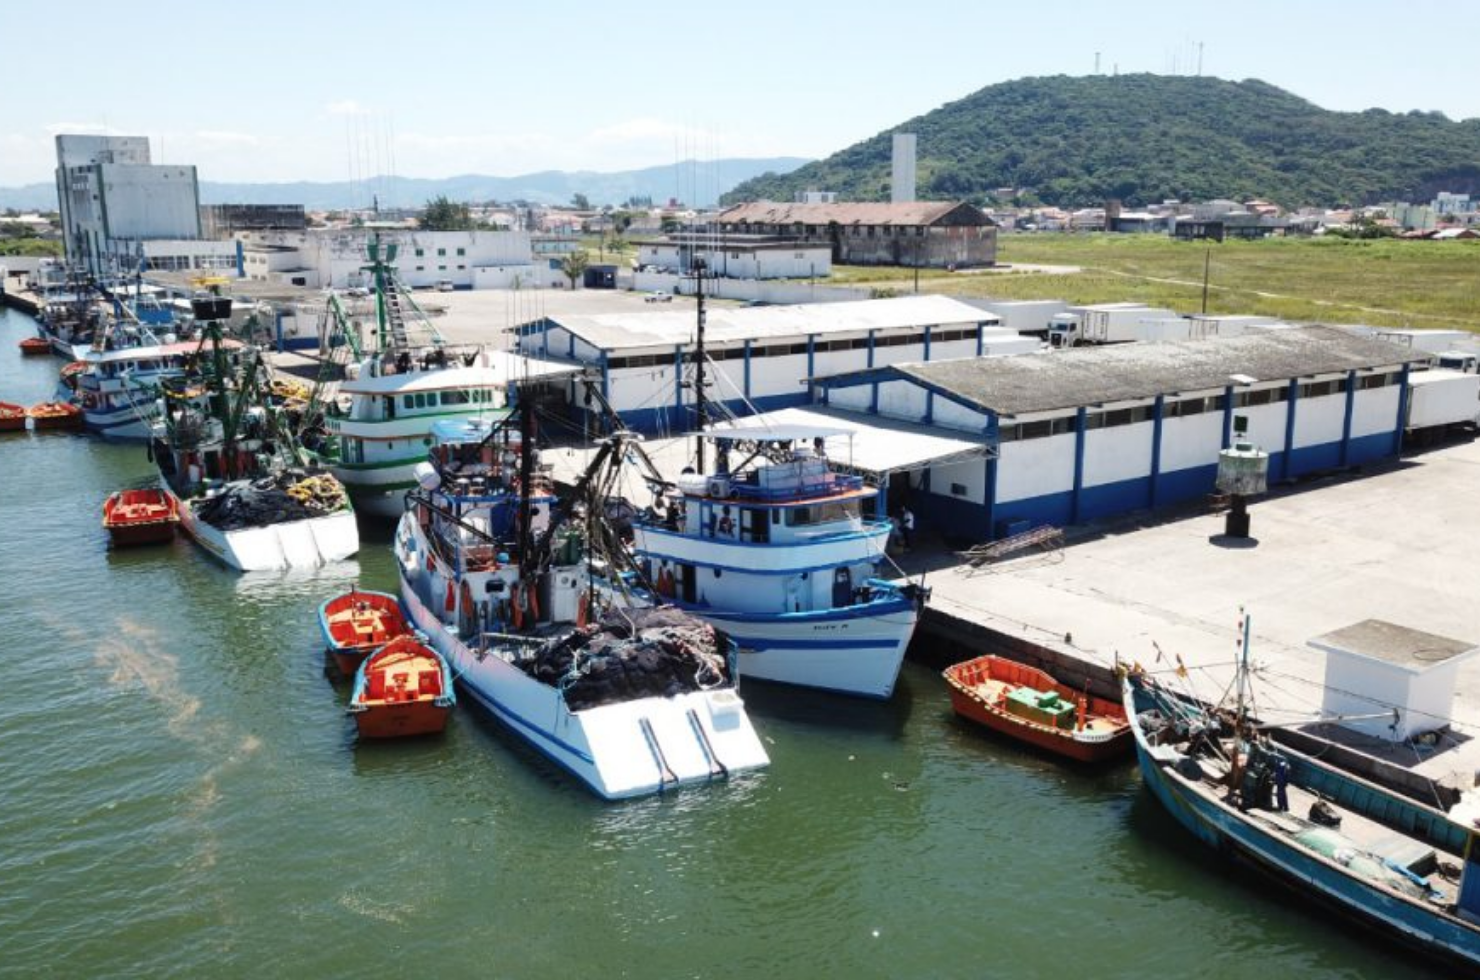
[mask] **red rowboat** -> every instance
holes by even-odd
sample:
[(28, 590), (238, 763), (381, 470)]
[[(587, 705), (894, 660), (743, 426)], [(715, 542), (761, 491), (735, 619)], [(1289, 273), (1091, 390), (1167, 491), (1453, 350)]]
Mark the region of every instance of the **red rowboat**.
[(450, 672), (443, 658), (413, 635), (404, 635), (392, 640), (360, 664), (348, 711), (355, 716), (359, 737), (378, 738), (438, 733), (442, 731), (455, 700)]
[(327, 647), (340, 671), (346, 676), (353, 676), (364, 658), (390, 641), (411, 631), (396, 597), (382, 592), (353, 590), (322, 603), (320, 610), (320, 623)]
[(0, 432), (9, 431), (23, 431), (26, 426), (27, 412), (23, 406), (6, 402), (0, 402)]
[(54, 429), (80, 429), (83, 423), (83, 413), (79, 407), (63, 402), (45, 402), (31, 406), (26, 413), (31, 420), (33, 430)]
[(44, 338), (38, 337), (29, 337), (20, 341), (18, 345), (23, 355), (39, 355), (50, 354), (51, 350), (50, 342)]
[(103, 526), (108, 532), (114, 547), (166, 542), (173, 538), (175, 524), (179, 521), (178, 504), (174, 497), (161, 489), (119, 490), (109, 496), (103, 506)]
[(1101, 761), (1123, 754), (1131, 747), (1131, 729), (1121, 703), (1096, 697), (1061, 684), (1044, 671), (996, 656), (984, 656), (946, 668), (943, 674), (950, 687), (953, 707), (957, 714), (1010, 736), (1055, 753), (1083, 762)]

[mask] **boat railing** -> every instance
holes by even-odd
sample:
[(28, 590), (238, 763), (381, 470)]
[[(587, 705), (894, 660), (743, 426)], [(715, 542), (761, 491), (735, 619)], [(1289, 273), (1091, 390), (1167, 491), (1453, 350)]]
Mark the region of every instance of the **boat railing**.
[(785, 481), (773, 486), (764, 486), (747, 482), (731, 482), (729, 486), (731, 496), (743, 500), (766, 501), (770, 502), (812, 497), (828, 496), (861, 490), (864, 484), (862, 477), (828, 472), (814, 478), (805, 480)]

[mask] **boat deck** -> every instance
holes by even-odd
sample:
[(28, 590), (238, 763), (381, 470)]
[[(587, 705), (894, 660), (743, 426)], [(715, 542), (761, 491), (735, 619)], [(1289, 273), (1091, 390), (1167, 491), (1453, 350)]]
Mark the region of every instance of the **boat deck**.
[[(979, 698), (987, 705), (1002, 711), (1008, 693), (1021, 685), (999, 679), (985, 678), (974, 684), (962, 684), (963, 689)], [(1086, 718), (1083, 728), (1077, 730), (1093, 734), (1098, 733), (1108, 736), (1124, 729), (1124, 721), (1089, 714)], [(1046, 728), (1051, 726), (1026, 718), (1016, 718), (1020, 721)]]
[[(1457, 870), (1461, 865), (1461, 857), (1441, 850), (1342, 806), (1292, 782), (1287, 788), (1289, 811), (1254, 807), (1245, 813), (1269, 830), (1289, 838), (1313, 825), (1308, 816), (1319, 801), (1341, 817), (1340, 826), (1331, 829), (1351, 841), (1355, 847), (1426, 878), (1430, 888), (1439, 893), (1439, 904), (1452, 905), (1458, 898), (1458, 878), (1449, 879), (1439, 872), (1446, 864)], [(1228, 805), (1227, 763), (1198, 757), (1204, 775), (1200, 780), (1183, 782), (1204, 796)]]

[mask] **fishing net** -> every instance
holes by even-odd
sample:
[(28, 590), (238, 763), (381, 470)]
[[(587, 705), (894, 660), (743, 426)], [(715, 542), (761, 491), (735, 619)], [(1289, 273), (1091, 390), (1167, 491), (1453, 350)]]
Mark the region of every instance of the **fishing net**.
[(726, 654), (729, 640), (711, 626), (672, 608), (610, 610), (596, 622), (551, 641), (520, 665), (528, 674), (542, 682), (560, 688), (571, 711), (651, 697), (670, 697), (729, 684)]
[(286, 523), (325, 515), (343, 507), (346, 502), (344, 487), (330, 474), (309, 475), (301, 471), (286, 471), (281, 474), (255, 481), (230, 484), (222, 491), (196, 504), (194, 508), (197, 517), (221, 531), (228, 531)]

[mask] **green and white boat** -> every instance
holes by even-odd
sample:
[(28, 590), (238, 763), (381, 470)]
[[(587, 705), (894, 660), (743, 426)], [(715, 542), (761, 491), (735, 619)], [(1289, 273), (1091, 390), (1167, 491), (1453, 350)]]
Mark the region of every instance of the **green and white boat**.
[(455, 351), (444, 339), (394, 274), (395, 243), (382, 248), (378, 239), (368, 246), (369, 264), (364, 267), (373, 283), (378, 352), (360, 352), (356, 335), (337, 300), (331, 300), (326, 336), (359, 358), (345, 366), (345, 379), (322, 421), (326, 437), (318, 449), (320, 459), (349, 491), (358, 513), (394, 519), (404, 511), (404, 493), (417, 484), (412, 469), (426, 459), (433, 423), (451, 419), (499, 419), (510, 412), (514, 384), (575, 373), (571, 366), (528, 358), (508, 351), (473, 348)]

